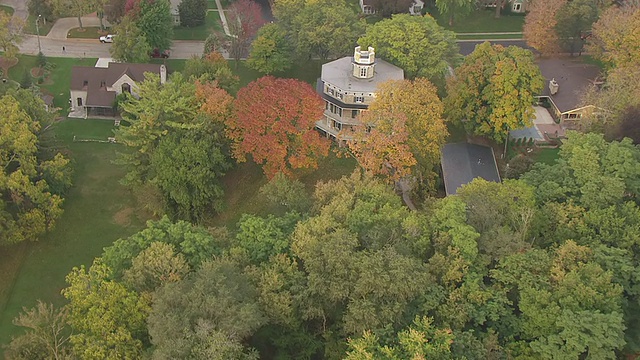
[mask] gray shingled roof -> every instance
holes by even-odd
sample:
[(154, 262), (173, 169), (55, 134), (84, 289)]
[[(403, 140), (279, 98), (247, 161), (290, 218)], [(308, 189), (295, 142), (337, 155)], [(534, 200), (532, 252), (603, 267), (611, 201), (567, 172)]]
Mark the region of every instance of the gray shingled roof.
[(331, 84), (346, 91), (361, 92), (375, 92), (379, 84), (389, 80), (404, 80), (404, 73), (402, 69), (383, 60), (379, 59), (375, 59), (375, 72), (373, 77), (369, 79), (361, 79), (357, 78), (352, 75), (352, 63), (353, 57), (344, 57), (322, 65), (322, 74), (321, 79), (323, 82)]
[[(580, 99), (581, 93), (599, 77), (601, 70), (597, 67), (577, 60), (566, 58), (552, 58), (538, 60), (538, 64), (545, 81), (542, 95), (550, 97), (557, 106), (559, 111), (563, 113), (580, 107)], [(550, 95), (549, 85), (549, 81), (555, 78), (559, 86), (558, 92), (554, 95)]]
[(479, 177), (488, 181), (501, 182), (492, 148), (475, 144), (463, 143), (456, 143), (454, 144), (445, 144), (441, 153), (441, 161), (446, 194), (451, 195), (455, 194), (460, 187), (471, 182), (475, 178)]

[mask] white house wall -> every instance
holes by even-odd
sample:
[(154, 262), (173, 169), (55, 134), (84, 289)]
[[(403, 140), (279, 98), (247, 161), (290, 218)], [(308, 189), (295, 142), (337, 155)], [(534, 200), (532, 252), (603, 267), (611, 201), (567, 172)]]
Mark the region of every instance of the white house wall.
[(71, 110), (73, 110), (77, 108), (77, 98), (81, 98), (82, 100), (82, 105), (85, 106), (86, 104), (87, 93), (86, 91), (78, 90), (70, 90), (71, 106)]

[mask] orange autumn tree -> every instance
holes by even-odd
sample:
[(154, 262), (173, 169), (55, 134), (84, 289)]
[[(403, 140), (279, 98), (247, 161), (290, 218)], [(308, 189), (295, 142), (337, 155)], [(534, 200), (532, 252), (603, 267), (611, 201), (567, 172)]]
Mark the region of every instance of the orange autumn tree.
[(316, 121), (323, 116), (323, 102), (310, 85), (299, 80), (275, 78), (271, 76), (266, 76), (252, 82), (238, 92), (235, 102), (235, 116), (230, 117), (227, 122), (227, 136), (233, 141), (232, 148), (233, 156), (240, 162), (244, 162), (249, 154), (257, 164), (262, 164), (265, 175), (270, 179), (279, 172), (291, 176), (294, 169), (317, 168), (317, 160), (327, 156), (330, 144), (328, 140), (320, 136), (314, 129)]
[(348, 146), (364, 170), (371, 175), (380, 175), (386, 178), (391, 182), (396, 182), (411, 174), (411, 169), (417, 163), (408, 144), (409, 135), (406, 124), (406, 116), (401, 113), (397, 114), (385, 109), (366, 111), (361, 117), (361, 125), (356, 128), (353, 141), (348, 141)]

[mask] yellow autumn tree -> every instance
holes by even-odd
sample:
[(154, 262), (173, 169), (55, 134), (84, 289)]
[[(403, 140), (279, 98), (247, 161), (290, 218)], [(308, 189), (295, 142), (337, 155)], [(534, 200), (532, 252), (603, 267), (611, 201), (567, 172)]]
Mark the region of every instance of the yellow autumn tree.
[(360, 165), (369, 175), (380, 175), (392, 183), (398, 181), (411, 174), (411, 168), (416, 165), (416, 161), (407, 143), (409, 136), (406, 125), (406, 117), (402, 114), (395, 114), (387, 109), (376, 109), (364, 113), (361, 119), (361, 125), (356, 127), (353, 141), (348, 142), (349, 147)]
[(443, 116), (443, 105), (437, 94), (437, 88), (428, 80), (421, 77), (414, 80), (390, 81), (380, 85), (376, 98), (369, 108), (369, 112), (389, 113), (392, 118), (402, 119), (405, 123), (407, 135), (406, 143), (417, 163), (417, 170), (414, 174), (424, 181), (430, 182), (436, 175), (434, 168), (439, 163), (440, 155), (440, 150), (448, 135), (448, 131)]
[(640, 5), (629, 5), (621, 7), (611, 7), (607, 9), (593, 26), (592, 31), (592, 35), (588, 43), (588, 50), (596, 57), (612, 66), (617, 67), (635, 66), (640, 65)]
[(525, 18), (525, 22), (523, 28), (523, 36), (528, 45), (537, 50), (544, 55), (554, 54), (560, 51), (559, 39), (556, 30), (557, 21), (556, 16), (558, 12), (568, 0), (537, 0), (532, 1), (528, 13)]

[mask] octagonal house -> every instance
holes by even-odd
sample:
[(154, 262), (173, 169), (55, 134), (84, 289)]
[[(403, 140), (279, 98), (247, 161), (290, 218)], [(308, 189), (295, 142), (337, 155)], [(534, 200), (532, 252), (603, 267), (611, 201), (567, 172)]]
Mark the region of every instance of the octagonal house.
[(366, 110), (375, 98), (379, 84), (391, 80), (404, 80), (404, 74), (402, 69), (383, 60), (375, 58), (375, 52), (373, 46), (364, 51), (357, 45), (353, 57), (344, 57), (323, 65), (321, 76), (317, 83), (317, 90), (325, 102), (324, 117), (316, 122), (316, 128), (326, 135), (342, 143), (351, 139), (350, 131), (354, 126), (359, 124), (358, 116), (361, 112)]

